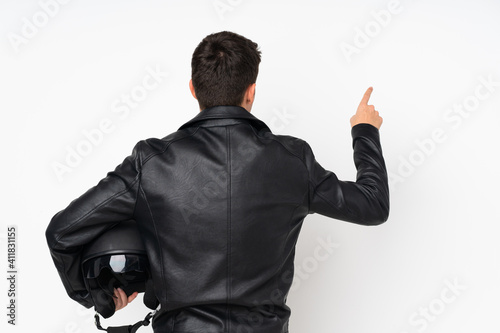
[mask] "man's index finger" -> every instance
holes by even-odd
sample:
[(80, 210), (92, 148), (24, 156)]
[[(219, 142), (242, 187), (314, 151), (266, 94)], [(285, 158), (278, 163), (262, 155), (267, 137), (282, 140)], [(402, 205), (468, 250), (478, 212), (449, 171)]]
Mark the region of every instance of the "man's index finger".
[(371, 94), (373, 90), (373, 87), (369, 87), (365, 93), (360, 103), (360, 104), (364, 104), (367, 105), (370, 98)]

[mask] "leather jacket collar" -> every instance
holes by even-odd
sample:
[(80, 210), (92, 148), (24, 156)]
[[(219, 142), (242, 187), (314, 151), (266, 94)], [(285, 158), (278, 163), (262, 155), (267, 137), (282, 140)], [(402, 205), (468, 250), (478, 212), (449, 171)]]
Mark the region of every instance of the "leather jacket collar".
[(232, 122), (236, 119), (241, 120), (248, 122), (259, 131), (263, 130), (271, 132), (266, 124), (254, 116), (244, 108), (240, 106), (216, 106), (209, 108), (203, 110), (193, 118), (180, 127), (179, 130), (193, 126), (196, 122), (196, 125), (200, 125), (200, 123), (204, 123), (211, 122), (211, 120), (221, 120), (227, 120), (228, 124)]

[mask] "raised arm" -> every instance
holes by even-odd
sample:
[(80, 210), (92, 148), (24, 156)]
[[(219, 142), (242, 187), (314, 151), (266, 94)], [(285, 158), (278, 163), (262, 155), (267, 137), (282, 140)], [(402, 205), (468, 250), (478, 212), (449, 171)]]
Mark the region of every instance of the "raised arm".
[(333, 172), (326, 170), (316, 161), (312, 152), (308, 146), (306, 161), (310, 176), (310, 212), (314, 212), (337, 219), (365, 225), (377, 225), (387, 221), (389, 213), (389, 200), (388, 177), (380, 143), (379, 130), (382, 123), (382, 119), (372, 105), (367, 105), (373, 89), (370, 87), (365, 93), (355, 114), (351, 119), (351, 133), (353, 140), (353, 156), (357, 173), (356, 182), (339, 180)]

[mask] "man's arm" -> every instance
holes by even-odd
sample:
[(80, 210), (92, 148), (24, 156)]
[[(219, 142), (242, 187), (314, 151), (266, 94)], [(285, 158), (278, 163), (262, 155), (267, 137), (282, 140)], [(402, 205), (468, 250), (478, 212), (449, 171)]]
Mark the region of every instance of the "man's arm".
[(389, 193), (387, 173), (380, 142), (379, 129), (382, 123), (382, 119), (372, 105), (367, 105), (372, 91), (371, 86), (363, 97), (355, 115), (351, 119), (351, 134), (353, 139), (354, 161), (357, 171), (356, 182), (340, 181), (333, 172), (324, 169), (315, 159), (310, 147), (307, 145), (306, 162), (310, 177), (310, 211), (337, 219), (365, 225), (377, 225), (386, 221), (389, 213)]
[(46, 239), (55, 265), (68, 294), (72, 299), (89, 308), (94, 305), (86, 289), (82, 274), (80, 263), (80, 257), (83, 246), (89, 243), (99, 235), (116, 224), (132, 218), (134, 211), (140, 174), (138, 163), (136, 146), (132, 155), (126, 158), (123, 163), (111, 172), (94, 187), (77, 199), (71, 202), (68, 207), (55, 215), (46, 229)]

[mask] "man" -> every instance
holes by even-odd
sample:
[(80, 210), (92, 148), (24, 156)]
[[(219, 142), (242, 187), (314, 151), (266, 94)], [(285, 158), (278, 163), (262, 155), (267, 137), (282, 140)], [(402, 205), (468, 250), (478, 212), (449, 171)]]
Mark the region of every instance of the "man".
[[(155, 292), (162, 308), (153, 321), (154, 332), (202, 332), (207, 333), (236, 332), (287, 333), (290, 310), (286, 304), (287, 294), (292, 283), (295, 246), (303, 220), (310, 213), (318, 213), (333, 218), (365, 225), (376, 225), (388, 220), (389, 205), (387, 175), (379, 139), (379, 129), (383, 121), (373, 106), (368, 104), (372, 88), (368, 89), (351, 121), (355, 164), (357, 169), (357, 182), (339, 181), (335, 174), (322, 168), (316, 161), (309, 145), (298, 138), (274, 135), (265, 124), (250, 113), (254, 101), (260, 54), (257, 44), (239, 35), (229, 32), (220, 32), (206, 37), (195, 50), (192, 59), (192, 78), (189, 85), (192, 94), (198, 101), (201, 112), (177, 131), (162, 139), (149, 139), (138, 143), (129, 157), (97, 185), (75, 200), (64, 210), (55, 215), (47, 229), (46, 236), (56, 266), (70, 297), (88, 307), (93, 306), (82, 280), (78, 261), (81, 247), (114, 225), (132, 218), (136, 220), (145, 244), (151, 266)], [(121, 309), (137, 295), (127, 297), (122, 290), (116, 290), (115, 309)]]

